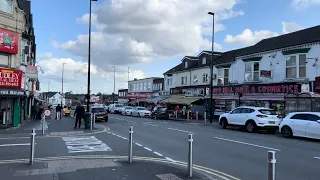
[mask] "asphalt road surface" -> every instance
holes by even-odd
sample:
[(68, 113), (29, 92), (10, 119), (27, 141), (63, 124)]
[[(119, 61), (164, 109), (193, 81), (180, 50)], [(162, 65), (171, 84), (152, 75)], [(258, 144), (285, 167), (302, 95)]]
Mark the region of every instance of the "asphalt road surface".
[(140, 146), (145, 148), (149, 151), (170, 159), (187, 162), (188, 148), (188, 134), (193, 132), (194, 144), (194, 163), (203, 166), (217, 170), (234, 176), (238, 178), (248, 180), (267, 179), (267, 153), (269, 150), (276, 151), (276, 171), (277, 179), (281, 179), (300, 180), (304, 179), (313, 180), (318, 180), (320, 176), (319, 166), (320, 166), (320, 142), (306, 139), (285, 139), (279, 134), (256, 133), (252, 134), (240, 130), (222, 129), (217, 125), (206, 125), (194, 123), (190, 124), (182, 122), (172, 121), (152, 120), (148, 118), (142, 118), (109, 114), (109, 122), (105, 124), (110, 128), (110, 132), (117, 135), (127, 137), (130, 125), (134, 127), (134, 140)]

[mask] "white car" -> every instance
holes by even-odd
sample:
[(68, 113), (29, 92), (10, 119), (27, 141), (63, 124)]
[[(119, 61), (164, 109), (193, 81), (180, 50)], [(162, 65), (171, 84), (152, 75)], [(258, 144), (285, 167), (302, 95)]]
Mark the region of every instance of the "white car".
[(131, 115), (132, 109), (133, 111), (133, 107), (131, 106), (124, 106), (122, 109), (122, 113), (120, 114), (124, 115), (128, 116), (126, 115)]
[(111, 104), (109, 107), (110, 114), (111, 113), (119, 114), (122, 112), (121, 108), (122, 110), (123, 106), (122, 104)]
[(143, 107), (137, 107), (133, 108), (133, 109), (131, 113), (132, 116), (143, 117), (150, 117), (151, 115), (151, 111), (150, 111), (147, 109)]
[(276, 110), (274, 110), (262, 107), (242, 106), (241, 106), (228, 113), (225, 113), (219, 116), (219, 124), (223, 127), (221, 128), (225, 128), (228, 126), (244, 126), (248, 132), (254, 132), (261, 129), (265, 129), (269, 132), (271, 133), (275, 133), (279, 127), (280, 122), (282, 118), (278, 115)]
[(316, 139), (320, 139), (320, 113), (318, 112), (292, 112), (294, 113), (289, 113), (281, 122), (279, 127), (279, 131), (281, 132), (283, 136), (287, 138), (295, 136), (310, 138)]

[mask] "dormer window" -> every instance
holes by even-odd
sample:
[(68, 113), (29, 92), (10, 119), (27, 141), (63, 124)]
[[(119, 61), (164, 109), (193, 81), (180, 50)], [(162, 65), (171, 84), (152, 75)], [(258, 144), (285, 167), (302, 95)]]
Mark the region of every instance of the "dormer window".
[(188, 63), (189, 62), (185, 61), (185, 68), (188, 68)]
[(202, 60), (202, 64), (206, 64), (206, 57), (203, 57)]

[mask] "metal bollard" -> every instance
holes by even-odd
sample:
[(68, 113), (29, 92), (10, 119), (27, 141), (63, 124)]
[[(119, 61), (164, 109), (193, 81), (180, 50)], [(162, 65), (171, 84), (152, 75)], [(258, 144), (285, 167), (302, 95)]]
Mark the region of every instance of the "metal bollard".
[(45, 116), (43, 116), (42, 121), (42, 135), (46, 134), (45, 133), (44, 120), (45, 122)]
[(30, 163), (29, 161), (30, 165), (33, 165), (34, 159), (35, 144), (35, 138), (36, 132), (35, 134), (35, 129), (33, 129), (31, 135), (31, 139), (30, 148), (31, 146), (30, 153)]
[(96, 116), (94, 112), (93, 117), (93, 129), (95, 126), (96, 120)]
[(188, 137), (189, 146), (188, 159), (188, 175), (191, 179), (192, 178), (193, 168), (193, 134), (189, 134)]
[(275, 180), (276, 178), (275, 172), (276, 158), (275, 156), (276, 152), (274, 151), (268, 151), (268, 180)]
[(128, 162), (131, 163), (132, 163), (132, 152), (133, 138), (133, 128), (134, 127), (130, 126), (129, 131), (129, 148), (128, 152), (129, 150), (128, 154), (129, 152), (128, 158)]
[(187, 117), (188, 123), (190, 118), (190, 116), (189, 118), (190, 114), (190, 111), (187, 111)]
[(198, 120), (198, 111), (196, 111), (196, 120)]
[(207, 119), (206, 115), (206, 111), (204, 114), (204, 124), (206, 124)]
[(93, 114), (91, 114), (90, 117), (90, 130), (94, 129), (93, 128), (92, 125), (93, 127)]

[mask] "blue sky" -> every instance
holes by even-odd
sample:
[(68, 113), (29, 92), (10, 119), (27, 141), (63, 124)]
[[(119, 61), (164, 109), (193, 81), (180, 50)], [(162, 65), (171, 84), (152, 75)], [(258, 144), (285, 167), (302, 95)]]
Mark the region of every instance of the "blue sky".
[[(93, 32), (102, 32), (106, 35), (112, 34), (112, 39), (104, 40), (106, 44), (106, 49), (115, 45), (110, 42), (118, 37), (136, 40), (137, 42), (142, 43), (138, 53), (134, 54), (137, 50), (126, 53), (121, 49), (127, 48), (120, 46), (120, 52), (124, 52), (124, 59), (122, 64), (118, 62), (123, 58), (116, 56), (117, 60), (108, 60), (109, 54), (104, 51), (104, 46), (98, 49), (92, 49), (92, 53), (97, 54), (93, 58), (93, 63), (97, 65), (98, 72), (93, 89), (93, 93), (98, 91), (110, 93), (112, 88), (109, 81), (112, 75), (109, 66), (115, 65), (117, 69), (122, 69), (118, 77), (122, 76), (121, 79), (117, 79), (117, 88), (121, 88), (125, 87), (125, 74), (123, 70), (130, 66), (133, 75), (137, 74), (136, 77), (162, 76), (162, 73), (179, 63), (183, 55), (195, 55), (204, 48), (210, 50), (210, 46), (201, 44), (200, 41), (206, 40), (211, 41), (211, 36), (208, 34), (201, 34), (200, 39), (178, 37), (182, 39), (171, 42), (172, 39), (152, 39), (155, 35), (149, 31), (144, 32), (151, 34), (147, 40), (142, 36), (136, 32), (129, 32), (128, 28), (124, 28), (125, 35), (102, 30), (93, 25)], [(78, 62), (81, 61), (85, 62), (88, 59), (81, 52), (87, 51), (86, 46), (79, 41), (72, 47), (61, 45), (69, 40), (76, 41), (79, 34), (88, 34), (88, 24), (76, 22), (76, 19), (81, 17), (88, 12), (89, 1), (69, 0), (32, 0), (32, 12), (34, 16), (34, 22), (36, 37), (38, 61), (48, 73), (40, 75), (41, 85), (45, 89), (49, 78), (53, 79), (51, 83), (51, 90), (59, 90), (61, 86), (59, 80), (60, 76), (59, 67), (52, 71), (52, 66), (46, 65), (54, 57), (57, 63), (62, 63), (61, 58), (71, 58), (69, 66), (78, 65), (72, 61)], [(234, 0), (226, 0), (231, 4), (235, 1), (235, 5), (226, 6), (221, 6), (221, 11), (218, 8), (218, 13), (242, 12), (242, 15), (232, 17), (216, 23), (224, 26), (224, 30), (215, 33), (215, 42), (219, 44), (222, 48), (216, 51), (225, 51), (250, 45), (262, 38), (266, 38), (275, 34), (280, 35), (283, 33), (283, 26), (282, 22), (293, 23), (301, 27), (306, 28), (318, 25), (317, 17), (320, 17), (320, 11), (318, 11), (320, 4), (313, 4), (307, 7), (293, 7), (293, 0), (241, 0), (241, 2)], [(94, 8), (93, 13), (98, 15), (99, 24), (107, 25), (112, 22), (118, 31), (122, 30), (111, 20), (121, 18), (122, 13), (117, 14), (120, 10), (105, 2), (107, 0), (97, 2), (93, 2)], [(263, 35), (255, 34), (253, 42), (244, 42), (240, 39), (233, 42), (226, 42), (225, 40), (227, 35), (234, 37), (242, 33), (245, 29), (250, 29), (253, 33), (256, 31), (264, 31)], [(85, 86), (83, 80), (85, 73), (81, 76), (76, 76), (67, 80), (65, 85), (67, 90), (79, 91), (79, 86)], [(178, 16), (177, 22), (184, 21), (180, 25), (192, 28), (192, 23), (198, 23), (197, 19), (193, 19), (188, 23), (188, 18), (193, 18), (187, 14), (184, 16)], [(162, 48), (161, 44), (168, 44), (168, 49), (179, 47), (186, 48), (182, 50), (172, 50), (177, 53), (167, 55), (164, 50), (155, 51)], [(172, 17), (166, 17), (166, 11), (162, 20), (174, 24)], [(199, 17), (207, 15), (208, 10), (204, 9), (198, 11)], [(191, 0), (179, 0), (178, 6), (186, 5)], [(127, 6), (136, 5), (133, 0), (128, 3), (128, 0), (124, 0)], [(99, 54), (103, 54), (104, 59), (102, 64)], [(134, 16), (139, 10), (129, 12)], [(74, 68), (67, 68), (67, 72), (74, 70)], [(132, 62), (125, 64), (126, 60), (132, 60)], [(192, 45), (192, 43), (198, 42), (199, 41), (198, 45)], [(57, 42), (58, 45), (54, 46), (52, 42)], [(199, 3), (207, 2), (203, 0), (199, 0)], [(152, 47), (152, 53), (149, 49), (145, 47)], [(213, 9), (220, 7), (213, 5)], [(103, 76), (98, 76), (101, 71)], [(98, 81), (104, 81), (103, 85)], [(112, 10), (112, 14), (107, 13)], [(144, 22), (142, 18), (139, 22)], [(159, 10), (159, 14), (163, 13)], [(148, 60), (141, 60), (144, 58)]]

